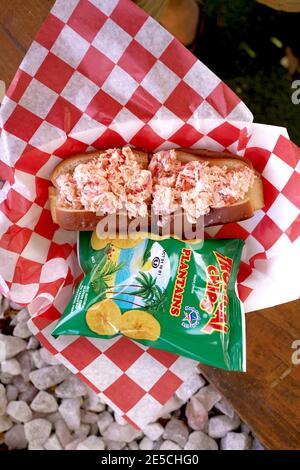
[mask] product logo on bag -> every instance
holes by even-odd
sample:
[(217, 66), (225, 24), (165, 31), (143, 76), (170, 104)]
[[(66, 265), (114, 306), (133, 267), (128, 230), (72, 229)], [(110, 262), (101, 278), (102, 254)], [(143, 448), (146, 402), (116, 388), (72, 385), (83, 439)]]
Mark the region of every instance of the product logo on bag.
[(189, 268), (189, 264), (191, 257), (191, 250), (186, 248), (182, 248), (176, 278), (175, 286), (173, 292), (172, 302), (170, 308), (170, 313), (172, 316), (179, 317), (183, 300), (183, 297)]
[(215, 331), (225, 334), (228, 332), (227, 314), (228, 296), (228, 286), (232, 268), (233, 260), (215, 251), (213, 252), (217, 262), (217, 266), (213, 265), (206, 266), (206, 286), (204, 296), (200, 303), (200, 308), (209, 315), (209, 320), (201, 330), (205, 333), (210, 334)]
[(190, 329), (196, 328), (199, 324), (200, 322), (200, 315), (197, 309), (193, 308), (195, 307), (186, 306), (184, 310), (184, 317), (181, 324), (183, 328)]

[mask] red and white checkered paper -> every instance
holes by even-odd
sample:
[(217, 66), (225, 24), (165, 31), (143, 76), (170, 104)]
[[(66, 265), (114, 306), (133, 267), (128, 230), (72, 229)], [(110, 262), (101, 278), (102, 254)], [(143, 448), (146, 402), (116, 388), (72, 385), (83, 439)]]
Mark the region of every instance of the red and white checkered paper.
[(154, 150), (173, 147), (202, 148), (237, 153), (250, 159), (263, 178), (266, 203), (265, 208), (248, 221), (211, 228), (207, 236), (238, 237), (246, 241), (239, 277), (239, 293), (248, 311), (295, 299), (299, 296), (299, 282), (300, 222), (300, 151), (289, 139), (285, 129), (253, 124), (250, 111), (229, 88), (156, 22), (128, 0), (59, 0), (55, 4), (20, 66), (1, 107), (0, 178), (7, 181), (0, 195), (0, 291), (15, 302), (28, 307), (33, 316), (30, 325), (37, 337), (58, 359), (102, 396), (110, 406), (137, 426), (142, 427), (157, 417), (162, 406), (195, 369), (196, 362), (145, 347), (122, 337), (107, 340), (78, 337), (52, 338), (51, 332), (72, 293), (74, 283), (80, 275), (75, 248), (76, 234), (62, 230), (52, 223), (47, 197), (50, 171), (63, 159), (77, 152), (128, 145)]

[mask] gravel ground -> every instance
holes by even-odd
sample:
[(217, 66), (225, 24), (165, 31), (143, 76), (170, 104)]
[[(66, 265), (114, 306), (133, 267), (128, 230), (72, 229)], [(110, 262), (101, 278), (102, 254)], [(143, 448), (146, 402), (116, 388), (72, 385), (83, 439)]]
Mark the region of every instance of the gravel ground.
[(263, 450), (263, 447), (220, 394), (203, 378), (200, 372), (192, 377), (179, 388), (176, 394), (164, 407), (156, 422), (148, 425), (140, 432), (128, 424), (107, 406), (89, 389), (53, 357), (32, 335), (27, 326), (28, 312), (24, 309), (18, 311), (0, 296), (0, 448), (39, 450), (128, 450), (182, 450)]

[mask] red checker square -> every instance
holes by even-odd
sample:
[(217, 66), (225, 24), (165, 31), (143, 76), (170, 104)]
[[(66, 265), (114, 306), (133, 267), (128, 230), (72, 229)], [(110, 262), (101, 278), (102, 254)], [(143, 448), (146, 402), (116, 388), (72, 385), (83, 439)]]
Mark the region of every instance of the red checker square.
[(74, 282), (74, 278), (71, 270), (69, 267), (66, 278), (65, 279), (65, 285), (68, 285), (73, 283)]
[(240, 99), (225, 83), (221, 82), (212, 92), (206, 99), (206, 100), (222, 117), (226, 118), (231, 112), (241, 101)]
[(262, 176), (261, 177), (263, 184), (264, 200), (265, 206), (264, 204), (263, 210), (266, 212), (272, 205), (279, 194), (280, 193), (277, 188), (272, 185), (267, 179)]
[(79, 120), (82, 114), (80, 110), (60, 96), (59, 96), (50, 111), (46, 117), (46, 121), (59, 128), (63, 130), (67, 135)]
[(265, 252), (261, 252), (252, 256), (249, 260), (250, 265), (253, 269), (255, 266), (255, 262), (258, 260), (265, 260), (267, 259), (266, 254)]
[(149, 392), (150, 395), (163, 405), (168, 401), (182, 383), (182, 380), (178, 378), (175, 374), (168, 370), (164, 374), (156, 383)]
[(245, 150), (244, 157), (250, 160), (253, 165), (254, 168), (261, 174), (263, 171), (270, 157), (271, 153), (270, 151), (263, 149), (255, 147), (252, 147)]
[(226, 122), (216, 128), (207, 135), (225, 147), (227, 147), (231, 145), (239, 139), (240, 131), (239, 129), (230, 124)]
[(91, 46), (86, 53), (82, 61), (78, 67), (78, 71), (98, 85), (100, 87), (101, 87), (111, 72), (115, 65), (109, 58), (92, 46)]
[(117, 64), (121, 67), (131, 76), (138, 82), (140, 83), (150, 70), (156, 61), (156, 58), (141, 45), (137, 42), (134, 39), (129, 45)]
[(177, 360), (178, 356), (169, 352), (152, 348), (148, 348), (147, 353), (149, 354), (166, 367), (168, 368)]
[(42, 119), (37, 116), (19, 105), (18, 104), (4, 125), (4, 129), (18, 137), (28, 142), (30, 139), (42, 123)]
[(161, 145), (164, 141), (164, 139), (154, 132), (151, 127), (147, 124), (141, 128), (132, 138), (129, 143), (138, 148), (146, 148), (150, 150), (154, 150)]
[(43, 207), (48, 200), (48, 187), (52, 185), (51, 181), (39, 177), (35, 177), (36, 191), (36, 196), (35, 203)]
[(146, 123), (153, 117), (161, 106), (161, 103), (157, 100), (141, 86), (139, 86), (131, 97), (129, 101), (127, 102), (126, 107), (128, 109), (140, 119)]
[(41, 271), (43, 265), (20, 256), (15, 267), (15, 270), (13, 280), (14, 283), (24, 284), (39, 283)]
[(87, 107), (86, 112), (91, 117), (104, 125), (109, 126), (113, 120), (122, 108), (122, 105), (105, 92), (100, 90), (94, 97)]
[(50, 50), (59, 35), (65, 24), (55, 16), (50, 13), (44, 22), (38, 33), (36, 37), (36, 41), (38, 42), (46, 48)]
[(48, 162), (50, 155), (28, 144), (25, 148), (21, 156), (17, 161), (15, 165), (16, 169), (27, 172), (34, 175), (42, 168), (42, 166)]
[(69, 80), (74, 71), (72, 67), (55, 55), (49, 52), (45, 59), (36, 73), (35, 78), (48, 87), (58, 93), (61, 93), (64, 88)]
[(188, 124), (184, 124), (175, 134), (168, 139), (169, 141), (173, 142), (181, 147), (190, 147), (200, 140), (203, 136), (203, 134), (199, 133), (194, 127)]
[(21, 99), (22, 96), (32, 79), (32, 77), (22, 70), (18, 69), (11, 84), (8, 89), (6, 93), (7, 96), (11, 99), (17, 102)]
[(250, 288), (240, 284), (238, 286), (238, 292), (240, 300), (243, 302), (246, 300), (253, 290), (253, 289)]
[(70, 244), (66, 243), (61, 245), (62, 244), (57, 244), (53, 242), (51, 242), (48, 252), (47, 261), (54, 258), (58, 258), (61, 257), (66, 259), (70, 254), (72, 251), (72, 247)]
[(77, 153), (83, 153), (87, 150), (88, 145), (73, 138), (68, 136), (64, 144), (55, 150), (55, 155), (62, 158), (67, 158), (71, 155)]
[(246, 147), (252, 135), (248, 134), (247, 128), (243, 128), (241, 131), (240, 135), (237, 149), (238, 151), (246, 149)]
[(238, 238), (242, 240), (246, 240), (249, 236), (249, 232), (243, 228), (243, 227), (236, 223), (229, 223), (227, 224), (226, 224), (220, 229), (218, 233), (217, 238)]
[(240, 265), (237, 278), (238, 283), (241, 283), (251, 275), (252, 271), (252, 269), (250, 265), (242, 261), (241, 260)]
[(59, 290), (62, 286), (63, 283), (64, 285), (64, 278), (61, 278), (57, 280), (52, 282), (46, 283), (40, 283), (39, 286), (39, 290), (37, 294), (36, 295), (42, 294), (44, 293), (48, 293), (54, 297), (57, 295)]
[[(2, 236), (0, 239), (0, 247), (7, 250), (17, 253), (21, 253), (24, 249), (28, 243), (32, 234), (32, 230), (25, 228), (21, 228), (16, 225), (12, 225)], [(0, 205), (0, 210), (2, 210), (1, 207)]]
[(77, 377), (88, 385), (96, 394), (100, 393), (100, 390), (91, 382), (82, 374), (80, 372), (76, 374)]
[(19, 193), (12, 188), (8, 193), (6, 198), (0, 205), (0, 209), (7, 217), (11, 222), (16, 223), (19, 219), (23, 217), (30, 208), (33, 203), (27, 199)]
[(181, 81), (174, 90), (165, 102), (164, 105), (166, 107), (183, 120), (188, 120), (203, 101), (203, 98), (197, 93), (187, 84), (185, 82)]
[(300, 159), (300, 148), (294, 144), (294, 143), (285, 137), (280, 135), (273, 151), (273, 153), (286, 163), (293, 167), (295, 167)]
[(299, 209), (300, 209), (300, 175), (298, 172), (294, 171), (285, 187), (283, 188), (282, 192), (287, 198), (291, 202)]
[(87, 0), (81, 0), (76, 7), (68, 21), (68, 25), (89, 42), (93, 40), (99, 30), (103, 25), (107, 18), (102, 12), (91, 3)]
[(52, 239), (54, 234), (55, 233), (57, 229), (57, 225), (53, 223), (53, 222), (50, 210), (46, 209), (43, 209), (36, 226), (35, 227), (34, 231), (40, 235), (48, 239)]
[(285, 232), (291, 241), (292, 242), (294, 242), (299, 236), (300, 238), (300, 216), (299, 214), (295, 220)]
[(8, 182), (12, 185), (14, 182), (14, 169), (9, 166), (5, 163), (1, 161), (0, 162), (0, 179), (1, 179)]
[(268, 215), (265, 215), (256, 227), (252, 233), (253, 237), (257, 239), (266, 250), (272, 247), (273, 245), (278, 239), (282, 234), (281, 230), (272, 220)]
[(145, 391), (125, 374), (120, 377), (111, 385), (105, 390), (105, 395), (117, 406), (125, 413), (129, 411), (144, 395)]
[(96, 358), (100, 356), (101, 352), (87, 339), (83, 337), (80, 337), (61, 351), (61, 354), (73, 365), (79, 370), (83, 369), (96, 359)]
[(54, 355), (58, 353), (58, 352), (53, 346), (42, 333), (37, 333), (36, 337), (49, 352)]
[(33, 320), (34, 325), (40, 330), (41, 330), (45, 329), (48, 325), (54, 321), (59, 319), (61, 315), (59, 311), (53, 306), (52, 305), (49, 309), (36, 317), (33, 317), (32, 322)]
[(140, 8), (135, 7), (135, 5), (129, 5), (133, 12), (134, 8), (134, 14), (128, 14), (128, 0), (120, 0), (111, 15), (111, 19), (121, 27), (128, 33), (133, 36), (135, 36), (147, 19), (148, 15)]
[(100, 138), (95, 141), (92, 145), (96, 148), (100, 148), (98, 149), (104, 148), (117, 147), (121, 147), (127, 143), (122, 137), (121, 135), (114, 131), (110, 129), (107, 129), (101, 136)]
[[(162, 62), (179, 77), (183, 78), (198, 59), (190, 52), (177, 40), (173, 39), (172, 41), (159, 58), (161, 62)], [(184, 60), (177, 59), (178, 57), (182, 57), (184, 54)]]
[(105, 355), (115, 363), (121, 370), (126, 371), (144, 352), (142, 348), (138, 347), (135, 343), (124, 337), (121, 338), (107, 350), (105, 351)]

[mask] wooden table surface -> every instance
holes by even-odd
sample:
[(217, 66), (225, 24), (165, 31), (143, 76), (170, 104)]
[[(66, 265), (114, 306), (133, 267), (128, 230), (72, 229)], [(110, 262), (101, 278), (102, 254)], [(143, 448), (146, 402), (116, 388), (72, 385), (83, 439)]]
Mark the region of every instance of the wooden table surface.
[[(263, 443), (270, 449), (300, 449), (300, 367), (292, 362), (300, 362), (300, 300), (297, 301), (256, 312), (247, 315), (247, 373), (229, 373), (209, 367), (201, 367), (202, 371), (233, 405), (241, 417), (249, 426)], [(53, 0), (0, 0), (0, 79), (9, 85), (25, 53), (54, 2)], [(299, 353), (291, 346), (299, 339), (298, 347)]]

